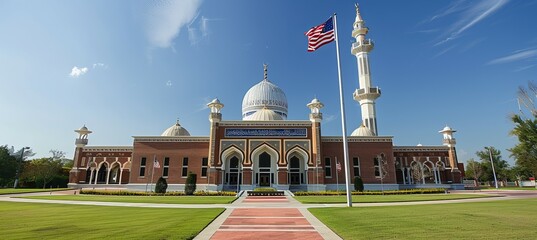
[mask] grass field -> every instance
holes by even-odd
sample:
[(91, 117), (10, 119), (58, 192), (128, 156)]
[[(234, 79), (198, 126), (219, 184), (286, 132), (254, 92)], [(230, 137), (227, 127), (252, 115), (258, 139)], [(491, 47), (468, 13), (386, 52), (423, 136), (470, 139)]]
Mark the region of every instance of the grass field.
[[(363, 203), (386, 202), (397, 202), (420, 201), (448, 200), (460, 199), (490, 197), (492, 195), (466, 194), (410, 194), (408, 195), (353, 195), (351, 200), (355, 203)], [(306, 204), (323, 203), (346, 203), (346, 196), (295, 196), (295, 199), (301, 202)]]
[(473, 203), (466, 203), (431, 205), (376, 207), (348, 208), (319, 208), (309, 209), (314, 215), (344, 239), (534, 239), (537, 235), (537, 215), (535, 211), (537, 204), (536, 199), (524, 199), (522, 200), (508, 200)]
[[(533, 187), (499, 187), (498, 191), (499, 190), (537, 190), (537, 188)], [(496, 190), (496, 188), (494, 187), (480, 187), (480, 189), (485, 190)]]
[(225, 196), (125, 196), (103, 195), (48, 195), (46, 196), (37, 196), (23, 197), (26, 198), (36, 199), (59, 200), (90, 201), (113, 202), (145, 203), (152, 203), (175, 204), (225, 204), (233, 202), (237, 197)]
[(40, 188), (36, 189), (32, 188), (16, 188), (18, 189), (10, 188), (0, 188), (0, 195), (7, 194), (27, 193), (37, 192), (41, 192), (56, 191), (68, 190), (68, 188), (62, 188), (44, 189)]
[(3, 239), (190, 239), (197, 234), (224, 210), (219, 208), (205, 209), (175, 209), (90, 206), (77, 206), (57, 204), (37, 204), (0, 202), (0, 215), (3, 219), (0, 229)]

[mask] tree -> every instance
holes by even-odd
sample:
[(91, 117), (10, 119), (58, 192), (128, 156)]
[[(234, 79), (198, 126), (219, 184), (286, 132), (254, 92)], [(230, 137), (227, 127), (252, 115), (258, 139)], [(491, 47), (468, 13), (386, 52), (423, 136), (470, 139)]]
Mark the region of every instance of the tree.
[(185, 194), (188, 195), (193, 195), (196, 189), (196, 187), (197, 175), (191, 172), (189, 172), (187, 176), (185, 187)]
[(362, 180), (360, 176), (356, 176), (354, 179), (354, 187), (355, 191), (363, 192), (364, 188), (364, 185)]
[(71, 169), (73, 166), (73, 160), (69, 159), (66, 158), (66, 154), (64, 151), (56, 150), (55, 151), (54, 149), (49, 151), (52, 155), (52, 159), (61, 161), (63, 167)]
[(474, 179), (474, 184), (476, 187), (479, 186), (479, 181), (484, 172), (483, 170), (484, 170), (482, 165), (481, 163), (476, 161), (472, 158), (473, 159), (468, 160), (466, 166), (466, 170), (465, 172), (467, 177)]
[(12, 184), (14, 180), (18, 164), (17, 159), (15, 156), (10, 155), (10, 150), (5, 144), (4, 146), (0, 146), (0, 187), (4, 187)]
[(488, 181), (493, 181), (494, 179), (492, 165), (490, 160), (490, 156), (489, 149), (492, 153), (492, 157), (494, 164), (494, 169), (496, 173), (498, 181), (503, 180), (507, 180), (508, 178), (509, 165), (507, 161), (503, 160), (501, 155), (501, 151), (496, 149), (493, 147), (484, 147), (484, 150), (475, 152), (481, 161), (481, 164), (483, 168), (483, 180)]
[(515, 124), (515, 128), (511, 131), (511, 135), (517, 136), (519, 142), (516, 146), (508, 150), (511, 152), (511, 156), (515, 158), (516, 165), (526, 169), (531, 172), (532, 176), (537, 176), (537, 121), (534, 116), (534, 119), (523, 119), (518, 115), (514, 115), (510, 118)]
[(155, 187), (155, 193), (159, 193), (163, 194), (166, 193), (167, 187), (168, 185), (166, 179), (162, 177), (160, 177), (157, 181)]
[(62, 165), (61, 160), (55, 160), (51, 158), (38, 158), (40, 159), (35, 159), (29, 162), (29, 163), (23, 174), (23, 177), (40, 185), (45, 189), (47, 184), (58, 175), (61, 174), (62, 169)]

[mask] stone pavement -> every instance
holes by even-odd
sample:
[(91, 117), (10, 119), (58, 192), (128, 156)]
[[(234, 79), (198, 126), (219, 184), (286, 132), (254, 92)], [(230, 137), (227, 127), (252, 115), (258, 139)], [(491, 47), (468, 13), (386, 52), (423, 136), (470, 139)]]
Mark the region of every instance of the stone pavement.
[(342, 239), (318, 220), (311, 213), (292, 197), (286, 196), (274, 196), (270, 197), (242, 197), (233, 203), (231, 208), (229, 208), (198, 235), (195, 239), (231, 240), (238, 239), (254, 239), (258, 240), (271, 239), (302, 239), (306, 240), (337, 239)]

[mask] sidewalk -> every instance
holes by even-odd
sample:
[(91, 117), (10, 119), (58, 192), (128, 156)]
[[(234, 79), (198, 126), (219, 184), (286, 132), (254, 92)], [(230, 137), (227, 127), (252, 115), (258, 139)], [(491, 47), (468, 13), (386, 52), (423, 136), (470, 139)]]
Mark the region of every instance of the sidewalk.
[(304, 206), (293, 198), (288, 196), (274, 197), (241, 197), (229, 208), (199, 234), (195, 239), (211, 239), (215, 240), (252, 239), (260, 240), (267, 239), (302, 239), (306, 240), (327, 239), (342, 239), (311, 214)]

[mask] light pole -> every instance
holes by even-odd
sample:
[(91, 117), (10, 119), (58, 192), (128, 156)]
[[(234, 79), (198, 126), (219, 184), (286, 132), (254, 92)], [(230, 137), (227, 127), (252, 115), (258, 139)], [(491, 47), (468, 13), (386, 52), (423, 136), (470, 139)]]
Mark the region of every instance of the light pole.
[(495, 171), (494, 163), (493, 162), (492, 151), (492, 147), (489, 147), (489, 154), (492, 167), (494, 179), (495, 184), (495, 188), (498, 189), (498, 185), (497, 178)]
[(17, 166), (15, 180), (14, 184), (14, 188), (15, 190), (18, 186), (19, 181), (20, 171), (21, 166), (24, 154), (24, 152), (26, 149), (30, 149), (30, 147), (23, 147), (21, 150), (21, 155)]

